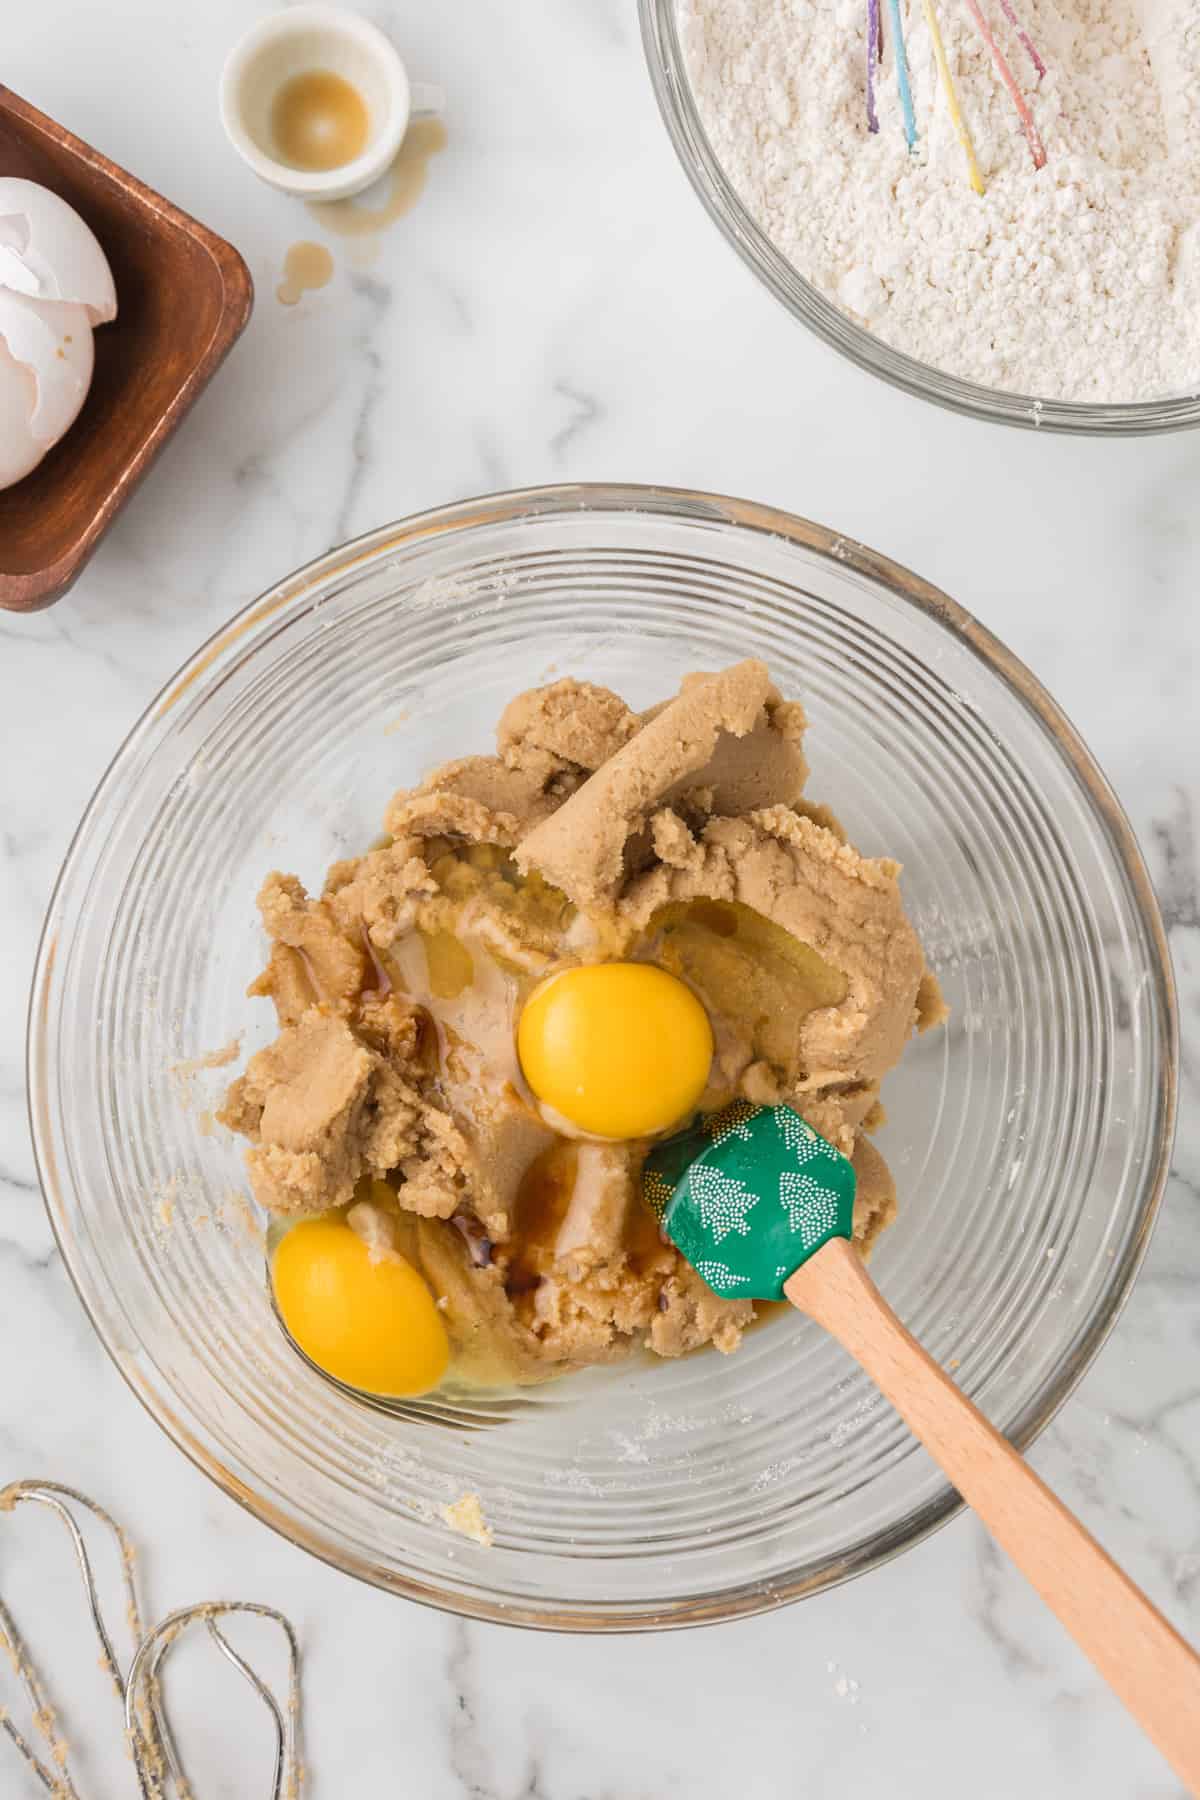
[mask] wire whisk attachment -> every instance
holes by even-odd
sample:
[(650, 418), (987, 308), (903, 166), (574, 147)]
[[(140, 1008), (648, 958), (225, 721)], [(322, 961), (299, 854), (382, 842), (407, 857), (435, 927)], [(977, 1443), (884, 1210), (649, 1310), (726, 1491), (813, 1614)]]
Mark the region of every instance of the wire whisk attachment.
[[(199, 1627), (248, 1684), (268, 1713), (274, 1734), (275, 1750), (270, 1800), (299, 1800), (303, 1770), (300, 1758), (301, 1694), (299, 1645), (291, 1622), (276, 1609), (255, 1602), (213, 1601), (177, 1609), (148, 1631), (144, 1629), (138, 1600), (134, 1550), (125, 1532), (106, 1510), (79, 1490), (50, 1481), (21, 1481), (0, 1490), (0, 1513), (11, 1513), (23, 1503), (43, 1506), (60, 1520), (70, 1540), (100, 1652), (101, 1666), (114, 1685), (141, 1800), (195, 1800), (166, 1708), (161, 1676), (164, 1660), (172, 1645), (191, 1627)], [(1, 1705), (0, 1726), (52, 1800), (80, 1800), (60, 1718), (9, 1607), (0, 1595), (0, 1647), (28, 1704), (30, 1737)], [(77, 1515), (85, 1515), (102, 1529), (115, 1549), (125, 1604), (127, 1633), (135, 1647), (127, 1674), (123, 1672), (103, 1611), (93, 1566)], [(232, 1615), (265, 1617), (279, 1628), (285, 1641), (288, 1667), (287, 1691), (283, 1700), (230, 1642), (221, 1627)]]
[[(934, 0), (922, 0), (922, 8), (935, 64), (952, 125), (962, 147), (972, 188), (981, 195), (986, 191), (969, 125), (962, 107)], [(970, 15), (1017, 113), (1036, 170), (1046, 164), (1046, 150), (1031, 109), (978, 0), (964, 0)], [(910, 67), (900, 0), (887, 0), (888, 19), (905, 137), (910, 150), (916, 149), (919, 135), (911, 87)], [(876, 135), (880, 129), (877, 95), (884, 54), (883, 19), (879, 0), (867, 0), (866, 27), (866, 114), (868, 131)], [(1045, 63), (1010, 0), (999, 0), (1003, 15), (1032, 64), (1039, 83), (1047, 72)]]

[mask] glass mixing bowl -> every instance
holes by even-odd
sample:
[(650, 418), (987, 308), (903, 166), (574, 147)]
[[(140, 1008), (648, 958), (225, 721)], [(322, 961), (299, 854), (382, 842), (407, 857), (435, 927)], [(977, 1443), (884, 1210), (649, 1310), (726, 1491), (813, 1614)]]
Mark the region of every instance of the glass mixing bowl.
[(671, 139), (687, 175), (708, 212), (741, 257), (774, 296), (817, 335), (857, 365), (912, 394), (973, 417), (1020, 426), (1087, 435), (1124, 436), (1165, 432), (1200, 425), (1200, 391), (1165, 399), (1107, 405), (1069, 402), (1005, 392), (967, 381), (895, 350), (852, 320), (801, 275), (773, 244), (743, 203), (716, 156), (702, 124), (689, 79), (678, 26), (680, 0), (639, 0), (642, 36), (656, 98)]
[[(1175, 1091), (1174, 1001), (1162, 928), (1129, 825), (1085, 748), (1036, 680), (958, 606), (900, 567), (796, 517), (728, 499), (654, 489), (568, 486), (466, 502), (376, 532), (288, 577), (197, 653), (132, 731), (83, 818), (51, 904), (35, 978), (28, 1073), (38, 1164), (63, 1257), (107, 1350), (165, 1432), (229, 1493), (297, 1543), (380, 1586), (478, 1617), (581, 1630), (682, 1625), (766, 1609), (876, 1565), (945, 1520), (957, 1499), (887, 1406), (830, 1339), (796, 1315), (771, 1320), (734, 1355), (633, 1362), (520, 1393), (383, 1407), (336, 1388), (302, 1360), (277, 1328), (265, 1285), (261, 1222), (246, 1202), (241, 1147), (208, 1116), (231, 1071), (208, 1056), (240, 1035), (243, 1056), (274, 1034), (269, 1005), (243, 996), (264, 955), (253, 899), (265, 871), (280, 866), (318, 885), (329, 862), (371, 842), (390, 793), (442, 759), (486, 748), (502, 705), (518, 690), (571, 670), (612, 686), (639, 707), (672, 693), (685, 673), (758, 654), (810, 711), (811, 794), (830, 801), (861, 848), (902, 858), (907, 904), (954, 1012), (949, 1026), (916, 1041), (884, 1089), (890, 1119), (878, 1140), (897, 1176), (901, 1209), (872, 1266), (897, 1311), (987, 1413), (1022, 1446), (1050, 1419), (1110, 1329), (1146, 1246), (1166, 1170)], [(450, 1531), (438, 1509), (466, 1493), (479, 1494), (496, 1542), (487, 1550)]]

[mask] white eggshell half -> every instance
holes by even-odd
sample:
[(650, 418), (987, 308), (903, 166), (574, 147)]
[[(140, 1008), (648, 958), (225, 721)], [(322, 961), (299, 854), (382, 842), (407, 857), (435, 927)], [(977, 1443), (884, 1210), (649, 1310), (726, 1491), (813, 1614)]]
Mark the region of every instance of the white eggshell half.
[(0, 490), (13, 485), (31, 471), (44, 456), (48, 447), (33, 435), (31, 420), (36, 402), (36, 387), (31, 371), (13, 360), (0, 339)]
[(18, 221), (14, 219), (0, 219), (0, 288), (5, 288), (34, 297), (38, 296), (40, 285), (37, 277), (22, 259), (16, 245), (24, 240), (28, 234), (16, 231)]
[(9, 401), (3, 412), (0, 465), (23, 463), (32, 446), (41, 446), (35, 461), (70, 428), (85, 400), (93, 373), (93, 336), (87, 308), (72, 303), (40, 301), (0, 289), (0, 345), (20, 374), (33, 379), (32, 401), (22, 429), (20, 419), (9, 415), (18, 387), (28, 395), (28, 380), (21, 384), (8, 376)]
[(42, 185), (18, 178), (0, 178), (0, 287), (44, 299), (85, 305), (92, 325), (115, 318), (118, 304), (112, 274), (105, 254), (91, 229), (66, 201)]

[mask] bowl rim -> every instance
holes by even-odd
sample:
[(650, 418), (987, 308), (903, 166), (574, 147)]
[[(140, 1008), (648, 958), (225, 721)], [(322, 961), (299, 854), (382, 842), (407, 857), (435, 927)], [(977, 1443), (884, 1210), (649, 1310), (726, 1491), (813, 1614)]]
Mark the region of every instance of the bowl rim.
[(122, 1378), (158, 1426), (189, 1460), (254, 1517), (330, 1566), (369, 1584), (457, 1616), (542, 1630), (604, 1635), (711, 1624), (770, 1611), (880, 1566), (926, 1538), (961, 1511), (963, 1502), (948, 1484), (873, 1540), (869, 1548), (763, 1590), (752, 1583), (708, 1596), (672, 1601), (653, 1613), (632, 1611), (599, 1615), (574, 1605), (521, 1605), (448, 1590), (380, 1568), (283, 1514), (273, 1502), (251, 1490), (175, 1412), (169, 1390), (149, 1389), (132, 1355), (107, 1337), (88, 1295), (86, 1273), (77, 1259), (57, 1170), (47, 1068), (51, 995), (64, 899), (92, 820), (130, 751), (143, 744), (198, 679), (222, 679), (222, 659), (247, 650), (246, 638), (287, 606), (302, 606), (315, 587), (407, 546), (452, 532), (549, 516), (620, 513), (726, 526), (784, 540), (886, 587), (893, 596), (940, 625), (999, 677), (1046, 731), (1087, 793), (1127, 880), (1151, 950), (1160, 1028), (1161, 1081), (1154, 1161), (1143, 1173), (1141, 1217), (1114, 1271), (1108, 1307), (1093, 1317), (1069, 1360), (1008, 1434), (1017, 1451), (1024, 1452), (1049, 1424), (1088, 1370), (1123, 1311), (1153, 1233), (1169, 1172), (1177, 1108), (1179, 1033), (1174, 977), (1163, 920), (1136, 837), (1115, 793), (1071, 722), (1028, 668), (960, 604), (902, 565), (839, 533), (772, 506), (700, 491), (656, 485), (581, 483), (516, 489), (451, 503), (377, 528), (308, 562), (251, 601), (205, 641), (151, 700), (110, 759), (72, 836), (50, 898), (39, 941), (27, 1013), (27, 1105), (37, 1173), (55, 1241), (87, 1317)]
[(687, 73), (676, 21), (678, 0), (638, 0), (642, 43), (659, 112), (684, 173), (717, 228), (772, 296), (830, 347), (861, 369), (912, 395), (963, 416), (1027, 429), (1088, 436), (1119, 437), (1154, 435), (1200, 427), (1200, 379), (1191, 394), (1148, 401), (1085, 403), (1035, 397), (967, 381), (897, 350), (854, 322), (798, 271), (758, 225), (729, 180), (703, 126)]

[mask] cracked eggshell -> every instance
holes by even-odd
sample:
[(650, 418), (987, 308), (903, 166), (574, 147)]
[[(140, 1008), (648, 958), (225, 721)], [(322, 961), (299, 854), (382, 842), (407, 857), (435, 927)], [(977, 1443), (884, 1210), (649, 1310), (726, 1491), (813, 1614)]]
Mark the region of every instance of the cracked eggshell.
[(0, 489), (12, 485), (30, 472), (73, 423), (87, 395), (93, 370), (93, 341), (89, 311), (83, 304), (38, 300), (0, 287)]
[(17, 178), (0, 178), (0, 288), (40, 300), (75, 303), (86, 308), (89, 321), (93, 325), (113, 320), (117, 311), (115, 287), (106, 255), (90, 228), (68, 203), (40, 184)]

